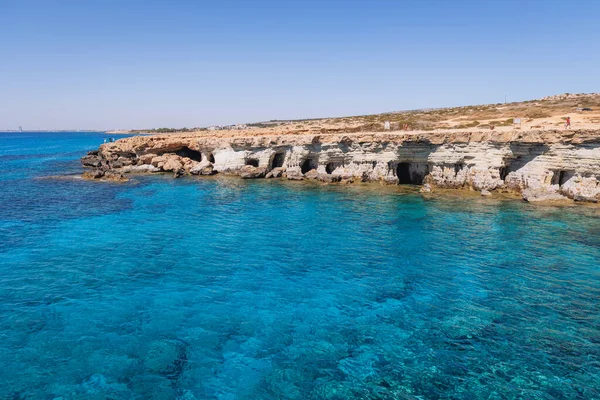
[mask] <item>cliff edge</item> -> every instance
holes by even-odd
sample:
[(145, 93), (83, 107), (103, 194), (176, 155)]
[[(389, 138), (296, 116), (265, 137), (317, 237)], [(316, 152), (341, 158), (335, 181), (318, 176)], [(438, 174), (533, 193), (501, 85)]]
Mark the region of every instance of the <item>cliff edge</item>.
[(516, 131), (505, 132), (485, 131), (424, 132), (370, 132), (331, 134), (245, 136), (241, 133), (217, 137), (204, 133), (179, 134), (129, 137), (101, 145), (99, 149), (82, 158), (82, 164), (91, 169), (83, 174), (86, 178), (126, 180), (126, 174), (170, 172), (176, 177), (184, 175), (211, 175), (217, 173), (239, 175), (243, 178), (259, 178), (316, 179), (325, 182), (380, 182), (386, 184), (404, 184), (423, 185), (425, 191), (437, 188), (466, 188), (483, 192), (504, 191), (519, 192), (527, 201), (568, 199), (593, 202), (600, 200), (600, 130), (542, 130)]

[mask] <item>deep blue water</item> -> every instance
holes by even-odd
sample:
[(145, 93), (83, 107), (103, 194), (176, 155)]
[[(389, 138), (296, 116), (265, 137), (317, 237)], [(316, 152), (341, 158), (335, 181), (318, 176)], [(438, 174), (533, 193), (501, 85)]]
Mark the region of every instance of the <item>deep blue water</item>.
[(47, 177), (81, 172), (77, 158), (102, 143), (106, 135), (94, 133), (0, 134), (0, 399), (498, 399), (600, 399), (600, 209), (583, 206), (560, 208), (489, 199), (425, 199), (412, 191), (399, 188), (323, 186), (283, 181), (243, 181), (235, 178), (173, 179), (169, 176), (141, 177), (124, 185)]

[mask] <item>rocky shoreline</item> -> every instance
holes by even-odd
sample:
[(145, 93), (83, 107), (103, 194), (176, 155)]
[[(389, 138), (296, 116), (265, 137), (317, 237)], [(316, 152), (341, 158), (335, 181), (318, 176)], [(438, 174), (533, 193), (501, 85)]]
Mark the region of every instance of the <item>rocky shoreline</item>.
[(558, 201), (571, 200), (597, 203), (600, 199), (600, 130), (549, 131), (532, 131), (505, 132), (455, 132), (411, 133), (407, 132), (301, 135), (287, 135), (212, 137), (200, 134), (135, 136), (104, 144), (81, 159), (83, 166), (89, 168), (84, 174), (84, 178), (125, 182), (129, 173), (171, 173), (175, 176), (224, 174), (237, 175), (245, 179), (259, 179), (315, 180), (328, 183), (378, 182), (391, 185), (402, 184), (422, 185), (422, 191), (429, 192), (438, 188), (475, 190), (486, 196), (498, 192), (519, 193), (526, 201)]

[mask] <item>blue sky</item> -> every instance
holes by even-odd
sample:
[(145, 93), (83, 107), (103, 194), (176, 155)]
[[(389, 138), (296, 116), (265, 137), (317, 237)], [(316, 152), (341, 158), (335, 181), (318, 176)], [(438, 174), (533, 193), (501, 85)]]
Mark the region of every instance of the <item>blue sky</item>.
[(396, 110), (499, 102), (505, 100), (524, 100), (565, 92), (600, 92), (600, 31), (598, 24), (600, 1), (592, 0), (420, 0), (321, 1), (227, 0), (216, 1), (168, 0), (0, 0), (0, 129), (95, 129), (201, 126), (278, 119), (368, 114)]

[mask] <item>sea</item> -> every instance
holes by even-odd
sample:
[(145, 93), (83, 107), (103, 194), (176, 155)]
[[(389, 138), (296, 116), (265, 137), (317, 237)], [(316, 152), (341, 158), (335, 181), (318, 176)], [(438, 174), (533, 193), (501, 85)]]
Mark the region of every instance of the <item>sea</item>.
[(600, 208), (592, 206), (544, 206), (493, 198), (418, 195), (418, 188), (367, 184), (344, 186), (270, 180), (245, 180), (224, 176), (173, 179), (171, 175), (138, 176), (123, 184), (81, 180), (79, 158), (110, 137), (102, 132), (0, 133), (0, 399), (497, 399), (600, 399)]

